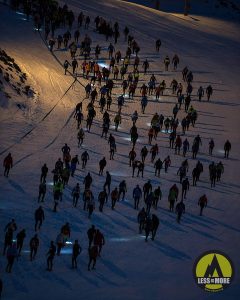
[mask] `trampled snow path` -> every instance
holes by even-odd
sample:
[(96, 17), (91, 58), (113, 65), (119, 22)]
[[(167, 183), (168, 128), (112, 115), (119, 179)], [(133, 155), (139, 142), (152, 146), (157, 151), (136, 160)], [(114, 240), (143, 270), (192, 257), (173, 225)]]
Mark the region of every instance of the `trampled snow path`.
[[(108, 167), (113, 177), (113, 187), (126, 177), (128, 183), (127, 201), (117, 203), (116, 211), (112, 212), (108, 204), (102, 215), (96, 208), (92, 222), (102, 230), (106, 237), (106, 245), (103, 250), (103, 256), (97, 263), (97, 272), (87, 272), (87, 253), (86, 230), (91, 224), (82, 209), (82, 204), (75, 210), (71, 204), (71, 189), (79, 179), (81, 187), (86, 171), (77, 170), (76, 175), (64, 192), (64, 199), (58, 214), (52, 215), (52, 204), (51, 175), (48, 176), (48, 192), (45, 206), (46, 220), (39, 235), (41, 242), (37, 260), (31, 264), (28, 260), (28, 242), (33, 233), (33, 213), (37, 206), (36, 200), (41, 166), (46, 161), (50, 171), (60, 154), (60, 149), (65, 142), (70, 143), (72, 154), (81, 154), (83, 150), (77, 148), (75, 119), (70, 118), (76, 103), (86, 95), (79, 84), (65, 96), (62, 101), (58, 102), (73, 80), (70, 76), (64, 76), (62, 68), (47, 50), (38, 34), (33, 31), (32, 24), (21, 20), (20, 16), (1, 6), (1, 46), (20, 63), (35, 80), (37, 89), (40, 93), (40, 108), (42, 112), (30, 126), (35, 126), (54, 105), (58, 104), (49, 116), (42, 122), (21, 143), (17, 143), (11, 150), (14, 157), (15, 165), (8, 180), (0, 176), (1, 196), (0, 208), (1, 216), (1, 228), (14, 216), (20, 228), (26, 228), (27, 232), (23, 255), (14, 266), (12, 275), (4, 274), (5, 258), (1, 257), (1, 270), (4, 283), (4, 292), (6, 299), (70, 299), (79, 297), (89, 299), (172, 299), (208, 299), (216, 296), (208, 294), (196, 287), (192, 275), (192, 269), (195, 258), (205, 250), (216, 249), (226, 252), (232, 259), (236, 267), (236, 277), (233, 285), (223, 293), (217, 295), (218, 299), (235, 299), (240, 292), (238, 283), (239, 277), (237, 267), (239, 263), (239, 222), (237, 214), (239, 206), (239, 144), (238, 119), (239, 103), (237, 97), (239, 93), (239, 69), (237, 64), (239, 60), (238, 25), (199, 17), (200, 22), (187, 22), (173, 16), (112, 0), (102, 2), (91, 0), (80, 4), (76, 1), (69, 1), (77, 14), (78, 7), (93, 16), (100, 15), (119, 21), (121, 28), (126, 24), (130, 25), (141, 47), (140, 57), (150, 57), (150, 64), (157, 76), (158, 81), (165, 79), (168, 86), (174, 75), (180, 80), (180, 73), (163, 72), (163, 60), (166, 54), (173, 56), (175, 52), (179, 54), (181, 60), (180, 69), (187, 65), (193, 70), (195, 90), (201, 84), (205, 87), (210, 82), (214, 87), (214, 97), (210, 103), (192, 102), (199, 112), (199, 118), (195, 129), (188, 132), (190, 141), (198, 132), (203, 137), (203, 144), (199, 158), (204, 164), (204, 173), (201, 181), (196, 188), (191, 187), (186, 202), (186, 213), (180, 226), (176, 223), (174, 214), (168, 212), (167, 193), (173, 182), (178, 182), (177, 169), (183, 158), (175, 156), (171, 150), (172, 166), (167, 174), (162, 175), (160, 182), (163, 193), (163, 198), (157, 213), (160, 218), (161, 224), (156, 241), (146, 244), (141, 236), (137, 235), (136, 213), (132, 207), (132, 188), (138, 183), (142, 184), (150, 177), (155, 188), (160, 181), (153, 175), (153, 167), (149, 162), (143, 179), (131, 178), (127, 157), (131, 146), (128, 140), (130, 124), (129, 116), (135, 108), (139, 109), (138, 97), (132, 102), (127, 100), (127, 107), (124, 107), (122, 128), (115, 134), (118, 148), (114, 161), (108, 161)], [(68, 220), (72, 227), (72, 240), (78, 238), (84, 251), (79, 258), (79, 271), (70, 270), (70, 246), (65, 249), (65, 254), (55, 260), (54, 271), (51, 275), (45, 272), (45, 255), (50, 240), (55, 239), (60, 227)], [(84, 149), (88, 149), (91, 158), (87, 170), (93, 175), (94, 181), (93, 190), (96, 196), (105, 179), (98, 176), (98, 161), (108, 150), (107, 142), (100, 138), (101, 115), (98, 108), (98, 116), (90, 134), (86, 134)], [(214, 137), (216, 143), (214, 161), (223, 160), (221, 151), (225, 140), (230, 137), (233, 147), (230, 159), (224, 162), (225, 172), (221, 183), (217, 184), (215, 189), (210, 188), (207, 169), (212, 158), (206, 155), (209, 137)], [(161, 103), (151, 102), (147, 108), (146, 114), (139, 119), (140, 141), (137, 146), (137, 153), (147, 141), (146, 134), (151, 115), (157, 111), (170, 116), (175, 99), (170, 95), (161, 99)], [(4, 122), (4, 127), (0, 123), (1, 151), (17, 141), (14, 137), (22, 136), (26, 129), (12, 126), (10, 122)], [(198, 215), (197, 200), (205, 192), (209, 199), (209, 205), (201, 219)], [(169, 152), (167, 135), (162, 133), (157, 141), (160, 146), (160, 157), (164, 159)], [(108, 46), (103, 37), (94, 33), (91, 28), (89, 33), (93, 40), (93, 46), (98, 42), (104, 47)], [(154, 39), (161, 37), (163, 44), (159, 59), (154, 50)], [(54, 52), (61, 62), (70, 55), (64, 52)], [(124, 50), (126, 46), (121, 37), (120, 49)], [(189, 157), (191, 170), (196, 163)], [(111, 117), (116, 111), (116, 107), (113, 103)], [(224, 26), (225, 30), (223, 34), (218, 31)], [(101, 59), (106, 60), (106, 51)], [(1, 238), (3, 242), (4, 235), (2, 230)], [(113, 92), (120, 93), (120, 88)]]

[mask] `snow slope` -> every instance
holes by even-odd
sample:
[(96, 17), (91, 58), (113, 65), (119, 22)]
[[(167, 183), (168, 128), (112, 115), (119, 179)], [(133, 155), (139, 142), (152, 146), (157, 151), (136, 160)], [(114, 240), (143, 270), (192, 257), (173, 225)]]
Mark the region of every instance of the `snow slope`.
[[(19, 229), (26, 228), (27, 234), (23, 255), (14, 266), (12, 275), (4, 273), (6, 258), (0, 257), (1, 274), (4, 284), (4, 299), (70, 299), (80, 297), (84, 299), (164, 299), (236, 299), (240, 292), (238, 266), (240, 262), (239, 255), (239, 219), (238, 215), (240, 187), (239, 182), (240, 171), (239, 154), (239, 64), (239, 24), (199, 16), (197, 20), (167, 14), (120, 1), (108, 0), (103, 1), (91, 0), (87, 2), (70, 0), (68, 4), (76, 14), (81, 10), (92, 17), (99, 15), (120, 23), (121, 30), (127, 24), (141, 46), (140, 59), (149, 58), (151, 70), (156, 74), (158, 81), (165, 79), (168, 87), (173, 77), (181, 80), (181, 71), (164, 73), (163, 59), (167, 54), (171, 57), (177, 52), (181, 60), (180, 71), (186, 64), (194, 72), (194, 95), (199, 85), (206, 87), (210, 82), (215, 90), (212, 102), (192, 102), (199, 113), (197, 125), (186, 134), (191, 142), (199, 132), (204, 142), (198, 159), (204, 163), (204, 171), (201, 182), (194, 189), (191, 185), (186, 202), (186, 212), (180, 225), (176, 224), (175, 215), (169, 212), (167, 198), (169, 188), (178, 180), (176, 172), (183, 159), (168, 149), (168, 136), (161, 132), (157, 141), (160, 147), (160, 156), (163, 160), (170, 151), (172, 166), (167, 174), (162, 174), (160, 181), (154, 176), (152, 164), (148, 163), (143, 179), (131, 177), (127, 156), (131, 148), (129, 140), (130, 115), (136, 107), (140, 112), (139, 96), (127, 103), (123, 110), (123, 122), (119, 131), (115, 134), (118, 151), (113, 162), (108, 160), (108, 143), (100, 138), (101, 115), (99, 111), (91, 133), (87, 134), (82, 148), (88, 149), (91, 159), (86, 171), (79, 169), (65, 190), (59, 213), (52, 214), (52, 177), (48, 174), (48, 193), (44, 206), (46, 218), (40, 233), (40, 249), (36, 261), (30, 262), (28, 256), (28, 242), (34, 233), (33, 213), (36, 208), (40, 169), (45, 161), (51, 170), (60, 154), (61, 147), (66, 141), (71, 147), (71, 154), (81, 154), (83, 150), (77, 148), (76, 125), (72, 116), (76, 103), (84, 98), (85, 94), (82, 86), (78, 83), (64, 95), (73, 82), (72, 76), (64, 76), (62, 67), (50, 53), (40, 36), (34, 30), (31, 22), (26, 22), (22, 16), (1, 5), (0, 29), (1, 45), (22, 67), (35, 84), (34, 88), (39, 94), (37, 113), (26, 117), (15, 115), (14, 120), (7, 118), (13, 114), (11, 109), (5, 112), (7, 119), (0, 122), (1, 160), (10, 150), (14, 158), (14, 165), (9, 178), (0, 177), (1, 242), (4, 238), (3, 228), (12, 217), (16, 219)], [(105, 179), (98, 176), (98, 160), (107, 155), (107, 168), (113, 176), (112, 188), (123, 179), (127, 179), (128, 189), (126, 200), (117, 204), (114, 213), (108, 204), (103, 213), (95, 211), (92, 220), (88, 220), (81, 203), (77, 209), (72, 208), (71, 190), (78, 180), (81, 186), (86, 172), (90, 171), (94, 179), (93, 190), (96, 197)], [(212, 249), (222, 250), (232, 258), (236, 269), (236, 276), (233, 285), (222, 293), (210, 294), (196, 287), (191, 273), (195, 259), (203, 252)], [(149, 177), (155, 187), (160, 183), (163, 193), (163, 198), (157, 211), (161, 224), (156, 240), (145, 243), (143, 237), (138, 235), (136, 218), (137, 212), (133, 210), (132, 189), (138, 182), (141, 186)], [(72, 240), (78, 238), (83, 249), (79, 259), (79, 268), (76, 272), (70, 269), (71, 263), (70, 248), (66, 248), (63, 255), (55, 259), (53, 273), (45, 272), (46, 263), (45, 254), (51, 239), (55, 240), (61, 226), (68, 221), (72, 226)], [(170, 116), (175, 100), (169, 90), (159, 103), (152, 101), (138, 121), (140, 136), (136, 149), (138, 154), (143, 145), (147, 144), (147, 125), (156, 111)], [(107, 237), (102, 256), (97, 263), (97, 271), (87, 272), (87, 240), (86, 231), (93, 222)], [(207, 167), (212, 160), (223, 161), (225, 169), (222, 181), (214, 189), (210, 188)], [(210, 200), (203, 217), (199, 217), (198, 199), (204, 192)], [(97, 35), (91, 27), (88, 33), (93, 40), (94, 47), (98, 42), (103, 48), (109, 46), (103, 36)], [(229, 160), (223, 160), (222, 147), (228, 137), (232, 143), (232, 151)], [(211, 137), (216, 141), (215, 154), (213, 158), (207, 155), (208, 142)], [(159, 36), (163, 43), (160, 54), (154, 52), (154, 42)], [(63, 51), (54, 51), (55, 55), (61, 63), (70, 55)], [(191, 170), (196, 163), (188, 154)], [(126, 46), (121, 36), (120, 50), (125, 50)], [(115, 97), (111, 117), (117, 111)], [(103, 51), (102, 62), (106, 61), (107, 53)], [(117, 94), (121, 93), (118, 87), (113, 91)], [(148, 77), (142, 76), (142, 80), (147, 82)], [(81, 37), (86, 32), (82, 28)], [(85, 80), (81, 78), (81, 83), (86, 84)], [(84, 99), (84, 110), (87, 103)]]
[[(240, 0), (189, 0), (190, 6), (189, 12), (190, 18), (197, 15), (211, 17), (215, 17), (215, 18), (228, 20), (231, 19), (239, 22), (240, 18)], [(183, 15), (185, 6), (185, 0), (159, 0), (159, 10), (170, 13), (178, 13), (179, 15)], [(157, 8), (156, 4), (158, 0), (124, 0), (122, 1), (132, 2), (141, 5), (156, 9)]]

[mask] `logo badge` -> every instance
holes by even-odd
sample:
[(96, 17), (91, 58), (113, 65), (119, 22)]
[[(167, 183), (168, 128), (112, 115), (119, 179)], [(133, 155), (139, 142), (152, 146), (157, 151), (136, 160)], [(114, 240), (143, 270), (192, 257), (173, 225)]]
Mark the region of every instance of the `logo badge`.
[(199, 256), (195, 262), (193, 269), (194, 278), (198, 286), (209, 292), (217, 292), (222, 291), (230, 285), (233, 279), (234, 274), (234, 270), (232, 261), (227, 255), (220, 251), (216, 250), (211, 250), (213, 251), (208, 251)]

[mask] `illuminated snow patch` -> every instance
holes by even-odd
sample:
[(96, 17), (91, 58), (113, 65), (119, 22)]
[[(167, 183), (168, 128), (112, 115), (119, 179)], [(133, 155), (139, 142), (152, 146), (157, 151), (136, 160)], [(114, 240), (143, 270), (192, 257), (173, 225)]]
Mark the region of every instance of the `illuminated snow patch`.
[(109, 173), (113, 176), (127, 177), (128, 175), (125, 173), (120, 172), (119, 170), (119, 172), (115, 171), (117, 172), (113, 172)]
[(65, 248), (61, 250), (61, 254), (63, 254), (67, 255), (72, 254), (72, 249), (69, 248)]
[(17, 11), (16, 10), (16, 14), (21, 15), (26, 15), (24, 13)]
[(109, 68), (109, 65), (103, 61), (99, 61), (101, 62), (98, 62), (98, 65), (103, 68), (103, 67), (108, 68)]
[(112, 238), (108, 239), (113, 242), (126, 242), (138, 240), (146, 237), (142, 235), (136, 235), (138, 236), (126, 237)]
[(131, 138), (129, 137), (123, 137), (121, 138), (127, 141), (131, 141)]
[(111, 238), (110, 241), (119, 242), (125, 242), (130, 241), (130, 238)]
[(52, 182), (48, 182), (47, 185), (52, 186), (55, 184)]
[(124, 94), (120, 93), (121, 94), (116, 94), (116, 98), (117, 97), (123, 96), (124, 98), (128, 98), (129, 95), (128, 94)]
[(223, 150), (218, 150), (219, 153), (224, 154), (225, 154), (225, 151)]
[[(115, 126), (113, 125), (110, 126), (111, 129), (115, 129)], [(119, 126), (118, 125), (118, 129), (123, 129), (123, 127)]]
[[(131, 138), (129, 137), (121, 137), (122, 139), (127, 141), (131, 141)], [(137, 139), (138, 142), (142, 141), (140, 140), (142, 139)]]
[(160, 98), (156, 99), (156, 98), (157, 97), (153, 96), (150, 98), (153, 102), (158, 103), (163, 99)]
[(166, 134), (171, 133), (172, 133), (172, 130), (167, 130), (169, 131), (163, 130), (160, 131), (163, 133), (168, 133)]
[(70, 241), (66, 241), (67, 246), (68, 245), (72, 245), (72, 242)]

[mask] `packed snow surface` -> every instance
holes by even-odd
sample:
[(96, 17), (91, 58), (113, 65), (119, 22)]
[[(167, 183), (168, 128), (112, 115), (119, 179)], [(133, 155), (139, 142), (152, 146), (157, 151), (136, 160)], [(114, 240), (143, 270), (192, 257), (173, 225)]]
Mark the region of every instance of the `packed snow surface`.
[[(25, 300), (58, 299), (138, 300), (143, 299), (160, 300), (179, 299), (189, 300), (196, 299), (237, 299), (240, 293), (239, 258), (240, 225), (239, 218), (240, 173), (239, 112), (239, 63), (240, 59), (239, 24), (230, 20), (198, 15), (193, 18), (171, 13), (161, 12), (130, 3), (111, 0), (100, 1), (96, 0), (82, 1), (68, 0), (67, 4), (77, 14), (81, 11), (94, 19), (98, 14), (114, 22), (118, 20), (122, 34), (115, 48), (125, 51), (126, 47), (122, 32), (125, 25), (129, 26), (130, 30), (140, 45), (140, 60), (149, 59), (151, 72), (155, 74), (158, 82), (165, 79), (168, 88), (173, 77), (181, 81), (181, 71), (186, 64), (194, 75), (193, 105), (199, 114), (196, 126), (186, 133), (191, 144), (195, 135), (200, 134), (203, 142), (198, 158), (204, 165), (204, 171), (197, 187), (190, 186), (186, 201), (186, 212), (180, 225), (176, 223), (176, 214), (168, 212), (168, 189), (176, 182), (180, 188), (177, 170), (184, 158), (170, 150), (168, 136), (164, 131), (159, 134), (157, 141), (160, 148), (159, 156), (163, 160), (169, 153), (173, 164), (166, 175), (163, 171), (160, 178), (154, 177), (154, 169), (148, 156), (144, 177), (132, 178), (128, 162), (128, 154), (131, 149), (129, 130), (131, 126), (131, 115), (136, 108), (140, 112), (140, 91), (133, 100), (127, 100), (123, 108), (122, 123), (117, 133), (110, 128), (116, 139), (117, 151), (114, 161), (109, 160), (109, 146), (101, 134), (102, 115), (98, 107), (91, 133), (87, 133), (82, 147), (78, 149), (76, 122), (73, 116), (75, 105), (86, 97), (84, 89), (78, 82), (64, 95), (73, 82), (71, 75), (65, 76), (61, 63), (71, 55), (65, 51), (54, 51), (54, 57), (48, 50), (40, 34), (35, 30), (31, 21), (27, 22), (24, 17), (0, 4), (0, 46), (14, 59), (27, 75), (38, 98), (27, 99), (26, 109), (22, 111), (15, 106), (1, 106), (0, 131), (0, 145), (1, 161), (10, 151), (13, 155), (14, 166), (8, 179), (0, 175), (1, 252), (4, 239), (4, 226), (14, 217), (19, 229), (25, 228), (27, 236), (25, 240), (22, 255), (15, 263), (11, 274), (5, 273), (6, 257), (0, 256), (0, 270), (4, 286), (3, 299)], [(90, 221), (81, 201), (76, 209), (72, 207), (71, 191), (78, 181), (83, 190), (82, 182), (88, 171), (93, 175), (93, 192), (96, 198), (106, 178), (98, 175), (98, 162), (104, 155), (107, 159), (107, 169), (112, 175), (112, 189), (126, 178), (128, 189), (125, 201), (117, 202), (115, 211), (111, 210), (109, 202), (104, 208), (104, 212), (100, 213), (97, 206)], [(195, 259), (206, 250), (222, 250), (232, 259), (235, 266), (235, 278), (231, 286), (220, 294), (208, 293), (197, 287), (193, 279), (192, 270)], [(160, 218), (160, 225), (155, 241), (144, 242), (144, 237), (138, 234), (137, 213), (133, 208), (132, 190), (137, 183), (142, 185), (150, 178), (155, 189), (160, 184), (163, 194), (157, 211), (153, 210)], [(64, 191), (63, 201), (59, 206), (59, 213), (53, 213), (52, 180), (51, 172), (57, 159), (61, 156), (61, 149), (65, 142), (71, 146), (71, 154), (81, 154), (85, 148), (89, 151), (90, 160), (85, 171), (80, 166)], [(65, 221), (71, 224), (71, 241), (78, 239), (83, 250), (78, 259), (78, 270), (71, 270), (71, 244), (66, 246), (61, 256), (55, 258), (53, 272), (46, 272), (46, 254), (51, 240), (55, 239)], [(37, 200), (40, 170), (44, 163), (48, 164), (47, 195), (43, 207), (45, 211), (45, 220), (39, 233), (40, 247), (35, 262), (29, 261), (29, 240), (34, 234), (34, 212), (38, 205)], [(150, 101), (144, 115), (140, 113), (137, 123), (139, 130), (139, 140), (136, 146), (138, 157), (141, 148), (147, 144), (147, 134), (152, 115), (157, 112), (171, 117), (173, 105), (176, 101), (169, 88), (158, 103), (154, 100)], [(93, 223), (104, 233), (106, 241), (101, 258), (97, 260), (96, 271), (87, 272), (87, 230)], [(223, 162), (225, 170), (220, 183), (214, 188), (210, 187), (208, 166), (211, 161), (219, 162)], [(200, 84), (205, 88), (210, 83), (215, 91), (210, 102), (198, 102), (196, 92)], [(164, 72), (163, 61), (166, 54), (172, 58), (176, 52), (180, 58), (180, 65), (177, 71)], [(93, 47), (98, 43), (103, 47), (108, 47), (105, 37), (93, 32), (93, 19), (89, 30), (81, 29), (81, 38), (88, 32), (93, 41)], [(198, 198), (203, 194), (207, 195), (209, 202), (203, 217), (199, 216)], [(121, 94), (121, 86), (113, 89), (113, 102), (110, 114), (112, 120), (117, 110), (116, 97)], [(229, 160), (223, 158), (223, 146), (227, 138), (232, 142), (232, 149)], [(208, 156), (208, 143), (211, 137), (215, 140), (214, 156)], [(189, 178), (191, 182), (191, 172), (196, 163), (188, 152), (189, 165)], [(163, 42), (159, 54), (155, 52), (155, 41), (159, 37)], [(100, 59), (102, 64), (108, 64), (106, 49)], [(141, 83), (148, 82), (149, 76), (140, 74)], [(88, 99), (83, 102), (84, 118)], [(84, 86), (87, 82), (84, 78), (78, 78)], [(12, 101), (19, 99), (17, 94)], [(63, 33), (66, 29), (56, 31)], [(179, 117), (184, 115), (180, 110)]]

